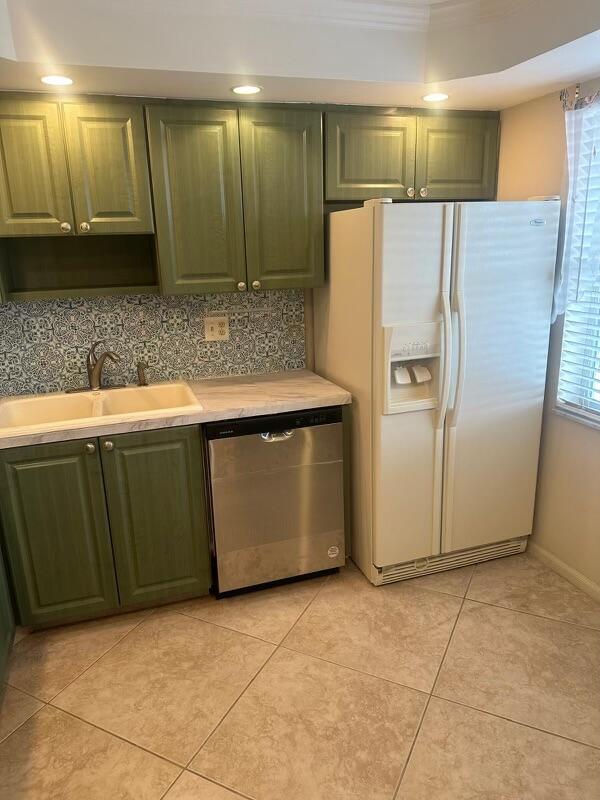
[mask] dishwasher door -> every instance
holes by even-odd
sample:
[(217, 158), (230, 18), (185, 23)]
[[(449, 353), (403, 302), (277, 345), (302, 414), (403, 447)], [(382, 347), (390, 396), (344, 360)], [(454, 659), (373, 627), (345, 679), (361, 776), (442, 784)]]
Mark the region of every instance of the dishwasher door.
[(341, 410), (337, 408), (212, 424), (207, 427), (212, 497), (213, 529), (219, 593), (337, 567), (344, 564), (343, 444)]

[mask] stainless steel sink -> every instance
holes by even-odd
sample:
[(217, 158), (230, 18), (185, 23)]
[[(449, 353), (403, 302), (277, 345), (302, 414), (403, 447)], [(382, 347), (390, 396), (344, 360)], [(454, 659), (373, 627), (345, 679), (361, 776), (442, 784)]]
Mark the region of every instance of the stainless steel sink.
[(188, 385), (182, 382), (158, 384), (141, 387), (133, 386), (110, 390), (101, 390), (74, 394), (62, 393), (11, 398), (0, 401), (0, 429), (49, 429), (54, 430), (61, 427), (73, 427), (73, 423), (84, 425), (101, 423), (103, 418), (120, 417), (127, 419), (140, 419), (188, 412), (193, 413), (202, 409)]

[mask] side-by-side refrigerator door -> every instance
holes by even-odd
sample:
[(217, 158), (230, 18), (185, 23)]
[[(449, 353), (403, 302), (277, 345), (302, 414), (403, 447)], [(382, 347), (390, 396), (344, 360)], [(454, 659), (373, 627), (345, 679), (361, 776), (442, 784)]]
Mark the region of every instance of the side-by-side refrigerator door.
[(559, 203), (551, 202), (500, 202), (459, 204), (456, 209), (452, 293), (452, 308), (455, 326), (456, 373), (446, 426), (443, 505), (442, 552), (449, 552), (521, 537), (531, 533), (536, 482), (546, 370), (557, 239)]
[(453, 204), (383, 204), (375, 213), (374, 291), (373, 462), (374, 467), (373, 484), (373, 562), (378, 567), (387, 567), (440, 553), (444, 417), (449, 390), (451, 356), (450, 276), (452, 255)]

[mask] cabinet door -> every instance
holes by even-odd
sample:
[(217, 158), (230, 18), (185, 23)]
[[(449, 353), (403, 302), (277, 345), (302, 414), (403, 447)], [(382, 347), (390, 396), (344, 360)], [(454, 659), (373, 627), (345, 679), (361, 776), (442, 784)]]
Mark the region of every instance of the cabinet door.
[(496, 190), (498, 138), (498, 119), (494, 117), (426, 116), (419, 118), (417, 136), (416, 195), (432, 200), (463, 200), (494, 199)]
[(2, 521), (10, 570), (14, 581), (17, 605), (21, 624), (43, 624), (87, 617), (118, 607), (118, 600), (103, 486), (101, 466), (96, 439), (17, 448), (0, 452), (0, 489)]
[(147, 109), (147, 116), (161, 286), (164, 294), (221, 292), (238, 290), (238, 283), (246, 283), (238, 123), (237, 110), (183, 106), (152, 106)]
[(39, 100), (21, 100), (5, 99), (0, 101), (0, 236), (55, 235), (65, 235), (72, 231), (73, 222), (69, 182), (61, 128), (58, 103)]
[(5, 677), (6, 669), (13, 641), (15, 626), (10, 593), (8, 585), (8, 581), (0, 551), (0, 703), (2, 698), (1, 695)]
[(415, 185), (416, 116), (395, 116), (353, 113), (327, 113), (325, 118), (326, 124), (326, 197), (328, 201), (343, 200), (362, 200), (385, 197), (396, 199), (410, 199)]
[(190, 426), (113, 436), (101, 440), (102, 458), (120, 598), (124, 605), (189, 596), (207, 594), (210, 586), (209, 554), (203, 467), (199, 427)]
[(64, 103), (63, 108), (68, 158), (77, 233), (147, 233), (153, 231), (153, 225), (143, 108), (134, 104), (100, 103)]
[(247, 265), (249, 288), (264, 289), (317, 286), (322, 284), (324, 275), (323, 205), (322, 170), (322, 125), (320, 112), (271, 109), (243, 109), (240, 113)]

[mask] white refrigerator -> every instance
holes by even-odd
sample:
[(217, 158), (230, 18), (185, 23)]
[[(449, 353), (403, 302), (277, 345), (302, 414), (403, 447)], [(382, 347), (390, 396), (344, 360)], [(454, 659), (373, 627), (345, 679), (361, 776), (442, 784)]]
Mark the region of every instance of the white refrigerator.
[(327, 286), (314, 292), (315, 370), (352, 392), (352, 557), (373, 583), (379, 584), (523, 551), (532, 528), (559, 217), (559, 201), (393, 204), (388, 200), (373, 200), (358, 208), (329, 215), (329, 273)]

